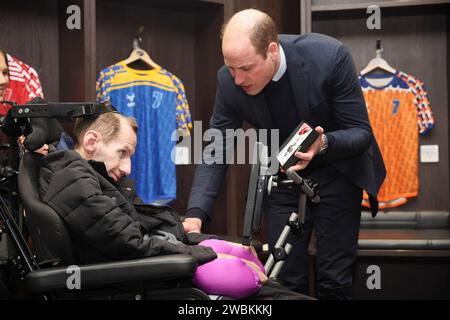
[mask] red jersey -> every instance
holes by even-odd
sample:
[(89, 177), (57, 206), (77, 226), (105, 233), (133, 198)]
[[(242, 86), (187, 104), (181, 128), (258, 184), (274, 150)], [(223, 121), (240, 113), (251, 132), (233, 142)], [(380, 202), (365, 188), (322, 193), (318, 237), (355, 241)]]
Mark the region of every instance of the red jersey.
[[(36, 70), (14, 57), (7, 55), (9, 70), (9, 76), (10, 80), (5, 100), (15, 102), (18, 104), (24, 104), (37, 97), (44, 98), (42, 87)], [(0, 115), (2, 116), (6, 115), (10, 108), (10, 106), (5, 104), (0, 104)]]

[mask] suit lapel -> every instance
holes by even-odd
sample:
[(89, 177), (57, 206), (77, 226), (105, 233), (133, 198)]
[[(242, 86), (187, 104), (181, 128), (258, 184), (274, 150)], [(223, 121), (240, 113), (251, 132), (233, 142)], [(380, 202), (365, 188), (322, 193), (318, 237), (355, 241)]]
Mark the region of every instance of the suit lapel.
[(308, 122), (310, 121), (309, 102), (309, 73), (306, 69), (304, 63), (302, 59), (294, 50), (291, 43), (287, 42), (282, 42), (283, 49), (285, 53), (287, 62), (287, 70), (289, 79), (297, 110), (299, 115), (301, 119)]

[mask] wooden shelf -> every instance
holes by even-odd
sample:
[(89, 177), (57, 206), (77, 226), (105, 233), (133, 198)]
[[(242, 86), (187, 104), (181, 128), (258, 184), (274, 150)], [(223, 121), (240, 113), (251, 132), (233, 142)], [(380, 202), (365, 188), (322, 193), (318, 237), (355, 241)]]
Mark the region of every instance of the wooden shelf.
[(431, 0), (425, 1), (413, 0), (409, 1), (409, 0), (404, 1), (400, 0), (393, 1), (368, 2), (358, 3), (331, 4), (323, 5), (312, 5), (310, 10), (314, 13), (315, 12), (346, 11), (351, 10), (359, 10), (366, 9), (372, 5), (376, 5), (382, 8), (407, 7), (415, 6), (434, 5), (450, 4), (450, 0)]
[(434, 258), (450, 258), (450, 251), (446, 250), (390, 250), (368, 249), (358, 249), (357, 255), (360, 257), (383, 257), (404, 258), (408, 258), (406, 257), (413, 258), (425, 259)]

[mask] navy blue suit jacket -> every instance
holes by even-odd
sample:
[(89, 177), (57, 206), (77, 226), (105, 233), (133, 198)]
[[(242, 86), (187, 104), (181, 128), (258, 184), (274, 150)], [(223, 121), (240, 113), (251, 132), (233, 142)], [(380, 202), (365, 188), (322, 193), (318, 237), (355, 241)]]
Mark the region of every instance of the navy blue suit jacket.
[[(311, 33), (303, 35), (280, 35), (280, 42), (286, 56), (289, 79), (298, 113), (303, 120), (314, 126), (323, 127), (328, 139), (329, 147), (326, 153), (320, 156), (358, 186), (368, 192), (370, 196), (372, 214), (375, 215), (378, 209), (377, 194), (386, 174), (384, 165), (380, 151), (371, 129), (365, 104), (352, 58), (343, 44), (335, 39), (324, 35)], [(225, 66), (218, 71), (218, 84), (213, 115), (209, 127), (222, 130), (240, 128), (244, 120), (258, 128), (275, 128), (263, 93), (253, 96), (248, 95), (236, 84)], [(198, 217), (204, 220), (210, 218), (213, 205), (225, 177), (227, 166), (220, 164), (207, 165), (203, 164), (197, 167), (196, 173), (188, 205), (187, 217)]]

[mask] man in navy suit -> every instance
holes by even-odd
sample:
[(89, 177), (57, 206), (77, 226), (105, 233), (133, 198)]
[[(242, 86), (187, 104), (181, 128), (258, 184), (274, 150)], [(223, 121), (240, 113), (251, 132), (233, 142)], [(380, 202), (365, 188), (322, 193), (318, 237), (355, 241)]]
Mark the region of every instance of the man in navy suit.
[[(273, 20), (267, 15), (257, 10), (250, 9), (236, 13), (224, 27), (222, 37), (222, 48), (225, 65), (218, 71), (218, 84), (213, 116), (209, 126), (222, 131), (240, 128), (244, 120), (260, 129), (279, 129), (280, 144), (285, 141), (302, 120), (314, 126), (319, 136), (306, 153), (297, 152), (298, 163), (293, 167), (302, 176), (320, 183), (320, 204), (307, 204), (305, 231), (300, 239), (292, 237), (289, 241), (294, 247), (280, 275), (280, 279), (290, 288), (306, 294), (308, 286), (307, 248), (313, 227), (316, 235), (316, 291), (319, 299), (349, 299), (349, 289), (352, 284), (352, 266), (356, 257), (363, 189), (369, 193), (373, 216), (378, 211), (376, 196), (386, 174), (385, 167), (368, 119), (368, 115), (352, 58), (343, 44), (332, 38), (317, 34), (309, 34), (298, 36), (279, 36)], [(188, 205), (187, 216), (184, 226), (187, 232), (200, 232), (202, 223), (210, 219), (213, 205), (225, 176), (227, 168), (226, 164), (203, 164), (198, 166)], [(272, 249), (291, 213), (298, 210), (298, 192), (278, 189), (266, 198), (265, 209), (269, 244)]]

